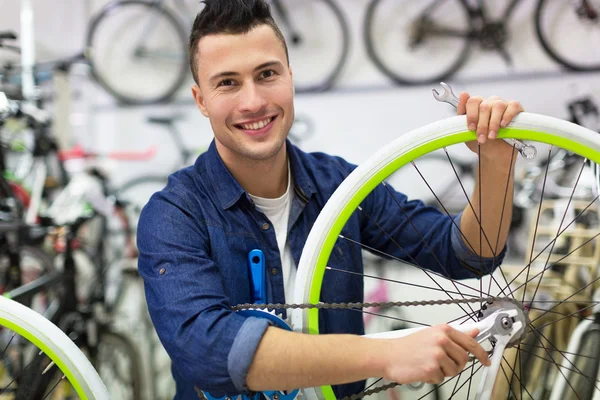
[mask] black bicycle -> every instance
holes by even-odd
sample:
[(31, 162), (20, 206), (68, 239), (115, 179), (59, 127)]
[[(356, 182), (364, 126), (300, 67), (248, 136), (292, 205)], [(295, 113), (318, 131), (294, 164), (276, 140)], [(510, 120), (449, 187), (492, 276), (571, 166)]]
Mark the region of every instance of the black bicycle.
[[(380, 71), (398, 84), (417, 84), (436, 83), (453, 75), (465, 64), (474, 45), (478, 45), (484, 50), (498, 52), (507, 64), (512, 64), (511, 55), (506, 46), (510, 38), (508, 25), (520, 0), (497, 2), (478, 0), (417, 0), (412, 2), (395, 0), (372, 0), (368, 6), (364, 23), (364, 38), (368, 55)], [(577, 71), (600, 71), (600, 53), (596, 50), (600, 39), (600, 0), (538, 0), (534, 15), (537, 38), (548, 55), (567, 69)]]
[[(21, 223), (2, 223), (2, 234), (17, 232), (22, 241), (29, 243), (39, 239), (41, 228), (47, 234), (54, 235), (56, 241), (65, 241), (65, 251), (58, 266), (39, 251), (32, 256), (45, 266), (46, 271), (35, 279), (4, 293), (5, 297), (26, 305), (37, 304), (37, 310), (58, 327), (86, 354), (108, 388), (113, 398), (128, 399), (141, 399), (142, 373), (139, 356), (135, 347), (129, 339), (111, 328), (110, 320), (104, 307), (104, 282), (102, 269), (97, 269), (93, 289), (87, 302), (83, 305), (80, 299), (81, 293), (77, 276), (80, 254), (77, 233), (93, 215), (79, 217), (74, 223), (57, 226), (49, 219), (41, 226), (27, 226)], [(0, 370), (11, 378), (3, 390), (14, 395), (16, 399), (41, 399), (56, 391), (64, 396), (76, 394), (71, 382), (65, 381), (58, 365), (45, 354), (32, 352), (30, 343), (15, 336), (13, 332), (1, 330), (0, 335), (0, 347), (7, 356), (2, 359)], [(20, 268), (24, 263), (15, 264)]]
[[(186, 6), (185, 0), (177, 0), (174, 7), (168, 7), (165, 0), (118, 0), (108, 4), (91, 20), (87, 38), (85, 54), (90, 63), (92, 74), (97, 82), (120, 102), (126, 104), (145, 104), (169, 101), (182, 86), (190, 75), (187, 53), (187, 37), (192, 25), (193, 17), (199, 11)], [(296, 92), (310, 92), (327, 90), (333, 85), (346, 61), (350, 44), (350, 35), (348, 25), (340, 8), (331, 0), (269, 0), (273, 16), (285, 37), (294, 74)]]

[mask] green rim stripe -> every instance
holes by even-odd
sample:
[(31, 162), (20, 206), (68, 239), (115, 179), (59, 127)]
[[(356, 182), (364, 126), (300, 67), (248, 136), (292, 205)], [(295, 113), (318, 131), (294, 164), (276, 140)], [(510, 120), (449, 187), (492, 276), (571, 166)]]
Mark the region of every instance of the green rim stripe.
[[(365, 183), (346, 204), (335, 221), (326, 238), (319, 254), (312, 279), (309, 294), (309, 303), (315, 304), (319, 303), (324, 272), (331, 252), (340, 232), (354, 211), (369, 193), (386, 178), (398, 169), (419, 157), (430, 152), (452, 145), (469, 141), (475, 140), (475, 134), (469, 130), (448, 135), (423, 144), (391, 161)], [(499, 131), (498, 138), (515, 138), (549, 144), (571, 151), (596, 162), (600, 164), (600, 153), (577, 142), (550, 133), (528, 130), (506, 128)], [(309, 309), (308, 313), (307, 329), (310, 334), (319, 334), (318, 309)], [(336, 400), (331, 386), (323, 386), (319, 388), (326, 400)]]
[(64, 374), (82, 400), (87, 400), (88, 398), (80, 384), (75, 378), (74, 374), (69, 370), (64, 362), (59, 358), (55, 352), (33, 334), (25, 329), (24, 327), (18, 325), (13, 322), (2, 317), (0, 317), (0, 325), (1, 325), (11, 330), (25, 338), (35, 345), (47, 355), (60, 369)]

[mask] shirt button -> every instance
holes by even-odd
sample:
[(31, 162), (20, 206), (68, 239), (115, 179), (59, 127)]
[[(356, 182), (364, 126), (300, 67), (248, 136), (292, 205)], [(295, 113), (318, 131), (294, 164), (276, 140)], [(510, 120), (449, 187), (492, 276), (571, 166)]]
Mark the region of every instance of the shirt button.
[(166, 270), (164, 267), (159, 270), (159, 274), (163, 275), (166, 271)]
[(271, 274), (273, 275), (277, 275), (279, 270), (277, 269), (279, 268), (272, 268), (271, 270)]
[(268, 223), (263, 223), (262, 228), (264, 230), (268, 230), (270, 226)]

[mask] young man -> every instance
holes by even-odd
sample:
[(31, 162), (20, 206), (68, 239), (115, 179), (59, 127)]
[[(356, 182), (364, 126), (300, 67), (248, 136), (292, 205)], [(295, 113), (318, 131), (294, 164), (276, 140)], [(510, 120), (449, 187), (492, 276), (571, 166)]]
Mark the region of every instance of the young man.
[[(166, 188), (153, 196), (144, 209), (138, 226), (139, 270), (144, 279), (148, 305), (156, 330), (172, 361), (172, 371), (177, 384), (177, 399), (197, 398), (200, 389), (216, 396), (267, 390), (283, 390), (332, 384), (338, 397), (361, 391), (367, 377), (381, 377), (401, 383), (424, 381), (436, 383), (461, 371), (472, 352), (483, 364), (489, 363), (483, 349), (472, 339), (478, 332), (460, 333), (443, 324), (401, 339), (377, 340), (363, 338), (362, 314), (349, 311), (323, 312), (321, 319), (322, 335), (309, 335), (286, 331), (270, 326), (265, 318), (246, 318), (230, 310), (232, 305), (253, 302), (247, 256), (252, 249), (262, 249), (266, 259), (268, 303), (289, 303), (302, 248), (315, 219), (334, 190), (355, 167), (342, 159), (320, 153), (306, 154), (285, 140), (294, 118), (292, 67), (288, 64), (287, 47), (263, 0), (208, 0), (194, 23), (189, 46), (190, 63), (196, 84), (191, 90), (200, 112), (210, 120), (215, 138), (208, 151), (197, 159), (195, 165), (172, 174)], [(505, 182), (513, 148), (494, 138), (500, 126), (506, 126), (523, 106), (494, 97), (486, 100), (461, 93), (458, 114), (466, 114), (471, 129), (477, 131), (481, 152), (485, 232), (498, 232), (504, 189), (494, 182)], [(411, 216), (453, 278), (473, 277), (472, 268), (480, 268), (480, 257), (467, 249), (450, 218), (397, 192), (396, 197)], [(421, 240), (384, 187), (376, 189), (361, 205), (371, 218), (388, 226), (396, 241), (422, 265), (436, 265), (430, 252), (421, 248)], [(406, 254), (392, 248), (372, 221), (356, 211), (345, 230), (347, 236), (406, 259)], [(363, 281), (350, 274), (329, 275), (324, 280), (330, 289), (323, 295), (322, 302), (363, 301)], [(342, 242), (329, 262), (333, 266), (362, 273), (361, 247)], [(470, 208), (457, 217), (461, 229), (475, 249), (479, 249), (480, 228)], [(497, 252), (503, 250), (511, 213), (505, 213), (503, 230)], [(482, 257), (491, 257), (491, 250), (483, 245)], [(484, 268), (491, 269), (492, 261), (486, 258)], [(477, 142), (468, 145), (476, 151)]]

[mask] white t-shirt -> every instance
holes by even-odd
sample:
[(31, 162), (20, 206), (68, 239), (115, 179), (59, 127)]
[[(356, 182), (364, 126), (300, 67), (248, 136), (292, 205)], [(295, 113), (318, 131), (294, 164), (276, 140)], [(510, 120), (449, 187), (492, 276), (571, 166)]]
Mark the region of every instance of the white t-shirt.
[[(286, 191), (281, 197), (273, 199), (259, 197), (249, 194), (252, 199), (259, 210), (264, 213), (271, 222), (274, 229), (281, 259), (283, 277), (285, 300), (287, 302), (291, 301), (293, 295), (293, 291), (296, 275), (296, 269), (287, 237), (288, 222), (292, 203), (294, 195), (294, 191), (289, 188), (293, 187), (289, 163), (288, 161), (288, 183)], [(267, 272), (270, 267), (267, 266)]]

